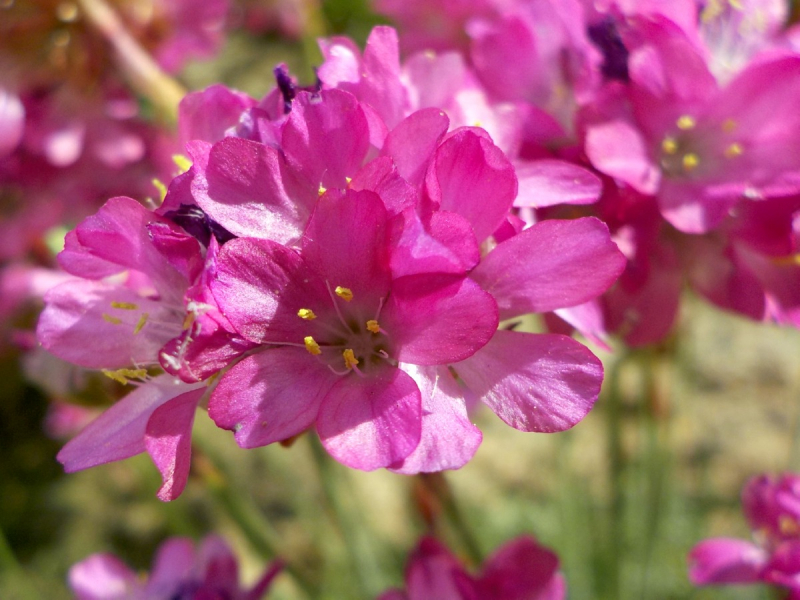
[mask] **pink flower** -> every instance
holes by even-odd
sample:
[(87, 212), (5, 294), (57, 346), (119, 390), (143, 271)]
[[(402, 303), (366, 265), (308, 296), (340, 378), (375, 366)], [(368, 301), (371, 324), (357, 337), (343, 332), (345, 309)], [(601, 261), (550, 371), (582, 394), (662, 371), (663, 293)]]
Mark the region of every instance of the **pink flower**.
[(238, 566), (235, 557), (225, 541), (217, 536), (207, 536), (196, 550), (191, 539), (172, 537), (160, 546), (148, 577), (143, 578), (112, 554), (95, 554), (74, 565), (69, 572), (69, 585), (78, 600), (168, 600), (172, 598), (183, 598), (195, 600), (210, 600), (214, 598), (225, 598), (231, 600), (259, 600), (265, 596), (272, 581), (283, 567), (279, 560), (269, 566), (251, 588), (241, 588), (238, 579)]
[(789, 589), (790, 598), (800, 597), (800, 477), (793, 474), (785, 474), (776, 479), (768, 476), (761, 476), (751, 479), (742, 491), (743, 509), (753, 532), (755, 543), (730, 538), (716, 538), (703, 541), (694, 547), (689, 555), (689, 577), (695, 585), (766, 583)]
[(566, 586), (564, 578), (559, 569), (559, 560), (555, 553), (541, 546), (531, 537), (523, 536), (507, 543), (486, 560), (479, 575), (471, 575), (444, 545), (430, 537), (423, 538), (410, 557), (406, 570), (406, 590), (389, 590), (380, 596), (380, 600), (563, 600), (566, 596)]

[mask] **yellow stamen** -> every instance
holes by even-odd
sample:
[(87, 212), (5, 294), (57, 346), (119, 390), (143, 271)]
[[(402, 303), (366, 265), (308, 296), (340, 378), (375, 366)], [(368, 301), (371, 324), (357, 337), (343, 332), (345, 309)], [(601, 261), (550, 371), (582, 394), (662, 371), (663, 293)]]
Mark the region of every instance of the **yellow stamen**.
[(744, 9), (743, 3), (739, 0), (728, 0), (729, 3), (731, 7), (738, 11), (743, 11)]
[(724, 9), (720, 1), (721, 0), (710, 0), (704, 9), (701, 15), (701, 19), (705, 24), (712, 20), (718, 16), (722, 13)]
[(111, 301), (111, 305), (113, 308), (125, 310), (138, 310), (138, 305), (134, 303)]
[(688, 115), (683, 115), (677, 119), (676, 124), (679, 129), (684, 130), (691, 130), (696, 126), (696, 122), (694, 118)]
[(335, 291), (336, 295), (348, 302), (350, 302), (353, 298), (353, 292), (348, 288), (337, 286), (334, 291)]
[(123, 368), (115, 370), (102, 369), (101, 371), (104, 375), (124, 385), (128, 383), (130, 379), (145, 379), (147, 376), (147, 371), (144, 369), (133, 369)]
[(782, 535), (787, 536), (796, 536), (800, 531), (800, 527), (794, 519), (787, 515), (781, 515), (779, 518), (779, 529)]
[(346, 368), (351, 369), (360, 363), (356, 358), (353, 350), (348, 348), (343, 351), (343, 356)]
[(377, 320), (369, 320), (366, 322), (366, 326), (368, 330), (374, 333), (378, 333), (380, 332), (380, 328), (379, 324)]
[(316, 318), (315, 313), (310, 309), (302, 308), (298, 310), (297, 315), (301, 318), (305, 320), (312, 320)]
[(318, 195), (321, 196), (328, 190), (320, 184), (318, 191)]
[(103, 312), (102, 316), (103, 320), (111, 324), (118, 325), (122, 323), (122, 321), (120, 318), (114, 317)]
[(731, 119), (726, 119), (722, 124), (722, 128), (723, 132), (727, 133), (731, 133), (737, 128), (737, 124), (735, 120)]
[(321, 350), (318, 344), (311, 335), (304, 338), (304, 343), (307, 351), (313, 355), (317, 355), (321, 354)]
[(348, 185), (352, 182), (352, 178), (350, 177), (345, 177), (346, 182)]
[(743, 153), (743, 147), (738, 143), (732, 143), (725, 149), (724, 154), (726, 158), (733, 158), (739, 156)]
[(690, 171), (696, 168), (699, 164), (699, 157), (693, 153), (689, 153), (684, 155), (682, 159), (682, 164), (685, 171)]
[(63, 22), (74, 22), (78, 16), (78, 6), (71, 2), (61, 2), (56, 9), (56, 14), (59, 20)]
[(157, 178), (152, 179), (152, 184), (155, 186), (159, 193), (160, 199), (162, 203), (166, 196), (167, 192), (167, 188), (165, 184)]
[(145, 312), (146, 313), (142, 313), (133, 331), (134, 335), (138, 334), (142, 330), (146, 323), (149, 317), (149, 314)]
[(194, 322), (196, 318), (196, 312), (188, 312), (187, 313), (182, 324), (182, 329), (187, 330), (191, 327)]
[(661, 146), (663, 151), (667, 154), (674, 154), (678, 151), (678, 146), (677, 142), (674, 138), (670, 137), (666, 137), (662, 142)]
[(192, 162), (185, 156), (180, 154), (176, 154), (172, 156), (172, 160), (181, 171), (181, 173), (188, 171), (192, 166)]

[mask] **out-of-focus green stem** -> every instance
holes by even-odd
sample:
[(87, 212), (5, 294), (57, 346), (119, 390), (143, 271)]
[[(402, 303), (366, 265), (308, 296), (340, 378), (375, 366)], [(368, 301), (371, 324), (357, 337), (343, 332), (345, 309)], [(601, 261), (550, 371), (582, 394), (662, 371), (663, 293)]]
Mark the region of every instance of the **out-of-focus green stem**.
[(164, 72), (148, 53), (141, 46), (126, 28), (114, 10), (103, 0), (77, 0), (88, 22), (102, 35), (115, 51), (120, 65), (131, 85), (138, 93), (147, 98), (156, 106), (160, 114), (171, 122), (177, 122), (178, 104), (187, 91), (178, 82)]
[(2, 529), (0, 529), (0, 572), (7, 574), (15, 583), (18, 587), (19, 598), (35, 600), (40, 597), (24, 570), (18, 561)]
[[(265, 560), (273, 560), (279, 556), (280, 540), (279, 535), (270, 522), (264, 516), (247, 492), (232, 487), (223, 473), (222, 461), (204, 448), (205, 460), (201, 457), (194, 460), (205, 481), (206, 485), (218, 504), (236, 525), (256, 552)], [(313, 585), (305, 578), (303, 574), (290, 563), (286, 562), (284, 568), (295, 580), (307, 597), (315, 597)], [(196, 442), (200, 436), (195, 437)]]
[(355, 534), (358, 524), (354, 523), (345, 507), (343, 500), (340, 496), (335, 475), (331, 468), (333, 466), (329, 457), (316, 436), (308, 435), (313, 457), (319, 473), (321, 487), (326, 501), (326, 511), (335, 527), (339, 532), (346, 547), (352, 571), (355, 573), (359, 588), (358, 597), (370, 598), (368, 567), (372, 557), (361, 556), (359, 552), (359, 543)]
[(625, 461), (622, 437), (622, 403), (620, 374), (628, 356), (622, 355), (611, 368), (607, 379), (608, 391), (605, 397), (606, 406), (607, 428), (608, 475), (611, 496), (609, 517), (610, 529), (610, 539), (616, 545), (616, 549), (610, 548), (607, 554), (609, 565), (606, 579), (609, 593), (606, 597), (613, 598), (620, 597), (622, 556), (620, 549), (624, 542), (624, 501), (623, 477), (625, 466)]
[(444, 514), (453, 530), (458, 536), (464, 551), (476, 567), (482, 563), (483, 557), (480, 547), (471, 530), (456, 500), (449, 483), (442, 472), (421, 474), (417, 477), (426, 490), (438, 500)]

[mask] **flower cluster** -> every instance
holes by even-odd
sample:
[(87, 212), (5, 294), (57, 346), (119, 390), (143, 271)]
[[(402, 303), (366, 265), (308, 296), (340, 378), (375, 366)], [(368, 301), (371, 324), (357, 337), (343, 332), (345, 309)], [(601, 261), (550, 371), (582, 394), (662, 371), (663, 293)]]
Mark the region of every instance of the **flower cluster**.
[(258, 102), (219, 86), (186, 97), (181, 108), (181, 130), (191, 162), (187, 171), (172, 181), (161, 206), (152, 212), (129, 198), (114, 198), (69, 234), (58, 262), (74, 278), (49, 291), (38, 328), (39, 340), (53, 354), (83, 367), (101, 369), (122, 383), (139, 382), (138, 388), (103, 414), (63, 449), (58, 458), (71, 471), (148, 451), (164, 476), (161, 499), (174, 499), (185, 486), (189, 465), (190, 433), (197, 404), (203, 402), (216, 425), (234, 431), (239, 445), (247, 448), (271, 444), (315, 428), (328, 452), (347, 466), (368, 470), (384, 467), (407, 474), (462, 467), (475, 453), (482, 437), (468, 416), (468, 399), (483, 400), (503, 421), (522, 431), (559, 432), (582, 420), (597, 399), (603, 367), (587, 348), (564, 335), (520, 333), (498, 324), (524, 315), (583, 304), (603, 293), (620, 274), (625, 260), (598, 219), (548, 220), (523, 230), (510, 213), (518, 189), (514, 167), (483, 129), (452, 126), (440, 109), (417, 110), (390, 126), (373, 107), (344, 89), (299, 90), (283, 68), (277, 69), (278, 88)]
[(282, 568), (281, 562), (276, 562), (267, 568), (253, 587), (246, 589), (240, 588), (237, 560), (225, 541), (217, 536), (207, 536), (196, 550), (191, 540), (186, 538), (170, 538), (160, 546), (148, 577), (142, 577), (112, 554), (95, 554), (74, 565), (69, 572), (69, 585), (77, 600), (166, 600), (176, 598), (198, 600), (226, 599), (231, 600), (260, 600), (265, 596), (272, 581)]
[(777, 478), (764, 475), (752, 479), (745, 486), (742, 492), (743, 510), (753, 533), (754, 542), (729, 538), (715, 538), (703, 541), (693, 548), (689, 555), (689, 576), (694, 585), (715, 585), (765, 583), (784, 588), (790, 592), (788, 598), (800, 598), (800, 477), (794, 474), (784, 474)]

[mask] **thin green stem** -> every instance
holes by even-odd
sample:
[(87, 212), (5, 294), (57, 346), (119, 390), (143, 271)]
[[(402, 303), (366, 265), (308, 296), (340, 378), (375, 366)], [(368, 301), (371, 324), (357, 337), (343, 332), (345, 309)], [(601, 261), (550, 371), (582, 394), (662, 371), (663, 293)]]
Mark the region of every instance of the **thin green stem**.
[(16, 557), (5, 535), (4, 531), (0, 528), (0, 573), (6, 574), (10, 580), (18, 587), (17, 591), (19, 598), (35, 600), (40, 597), (38, 592), (33, 585), (30, 579)]

